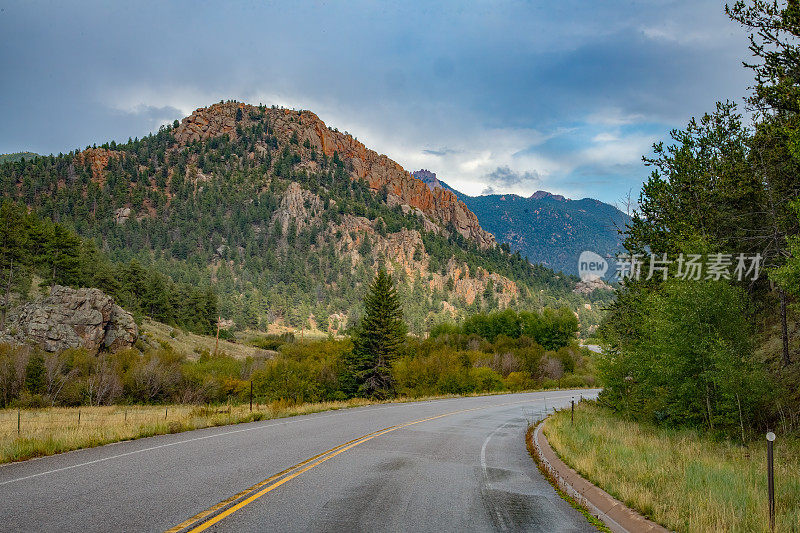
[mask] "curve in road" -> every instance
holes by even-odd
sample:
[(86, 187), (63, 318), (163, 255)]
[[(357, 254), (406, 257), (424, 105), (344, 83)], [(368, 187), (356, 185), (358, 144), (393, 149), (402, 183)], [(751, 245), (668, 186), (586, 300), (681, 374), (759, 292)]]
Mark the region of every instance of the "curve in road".
[(0, 528), (18, 531), (249, 531), (277, 530), (282, 531), (594, 531), (583, 516), (558, 497), (528, 456), (524, 441), (525, 429), (554, 408), (566, 407), (574, 396), (594, 397), (598, 391), (576, 390), (448, 399), (425, 402), (381, 405), (148, 438), (7, 465), (0, 468)]

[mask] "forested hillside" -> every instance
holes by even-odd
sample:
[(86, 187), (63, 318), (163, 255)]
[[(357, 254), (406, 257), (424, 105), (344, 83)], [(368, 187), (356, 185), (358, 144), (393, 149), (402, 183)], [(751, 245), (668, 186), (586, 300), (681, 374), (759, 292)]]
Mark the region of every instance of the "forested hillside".
[(612, 295), (596, 293), (593, 300), (573, 292), (576, 279), (557, 275), (547, 268), (532, 265), (505, 245), (500, 247), (450, 191), (432, 191), (388, 158), (371, 151), (350, 136), (329, 128), (312, 113), (229, 102), (216, 104), (144, 138), (0, 165), (0, 193), (69, 228), (92, 242), (115, 263), (129, 265), (133, 260), (176, 281), (218, 294), (220, 315), (240, 328), (265, 328), (272, 323), (337, 332), (358, 318), (365, 284), (382, 263), (395, 275), (411, 331), (421, 333), (435, 323), (458, 318), (464, 312), (510, 307), (531, 308), (566, 305), (578, 312), (584, 330), (599, 321), (599, 309)]
[(613, 259), (622, 249), (622, 237), (619, 232), (624, 231), (631, 218), (611, 205), (592, 199), (571, 200), (545, 193), (528, 197), (513, 195), (485, 195), (472, 197), (464, 196), (460, 197), (476, 215), (485, 229), (495, 235), (500, 242), (508, 243), (513, 250), (518, 250), (532, 262), (542, 264), (557, 271), (573, 274), (578, 272), (578, 258), (583, 251), (588, 250)]
[(218, 311), (216, 295), (210, 287), (198, 287), (185, 283), (179, 283), (152, 268), (143, 267), (136, 259), (126, 263), (114, 263), (102, 252), (98, 250), (94, 242), (80, 238), (73, 230), (28, 212), (23, 206), (4, 199), (0, 204), (0, 265), (4, 273), (0, 301), (0, 333), (4, 328), (7, 309), (39, 290), (39, 286), (56, 285), (98, 288), (114, 298), (116, 302), (139, 318), (146, 316), (173, 326), (178, 326), (201, 335), (214, 333)]
[(31, 152), (15, 152), (17, 153), (0, 154), (0, 164), (8, 162), (14, 162), (19, 161), (23, 159), (32, 159), (38, 156), (38, 154)]

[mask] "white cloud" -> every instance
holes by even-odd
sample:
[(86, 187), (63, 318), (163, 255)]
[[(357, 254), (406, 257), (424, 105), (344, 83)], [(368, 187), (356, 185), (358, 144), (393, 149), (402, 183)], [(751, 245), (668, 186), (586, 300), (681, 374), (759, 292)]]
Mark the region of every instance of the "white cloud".
[(620, 139), (618, 133), (604, 132), (594, 136), (592, 139), (592, 142), (597, 143), (605, 143), (618, 141)]
[(614, 127), (632, 124), (644, 120), (645, 117), (641, 114), (635, 113), (627, 113), (617, 107), (608, 107), (597, 110), (586, 117), (586, 122), (589, 124)]

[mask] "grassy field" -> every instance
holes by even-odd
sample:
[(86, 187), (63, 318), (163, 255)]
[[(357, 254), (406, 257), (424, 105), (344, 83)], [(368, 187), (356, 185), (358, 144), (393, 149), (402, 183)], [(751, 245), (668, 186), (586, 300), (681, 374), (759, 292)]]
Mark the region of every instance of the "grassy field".
[[(169, 344), (177, 353), (187, 354), (188, 359), (197, 359), (202, 351), (213, 353), (216, 347), (216, 340), (214, 336), (199, 335), (145, 318), (141, 325), (141, 332), (154, 342)], [(276, 352), (261, 349), (249, 344), (254, 339), (269, 334), (293, 333), (297, 339), (314, 340), (321, 340), (326, 338), (327, 334), (317, 330), (306, 330), (302, 332), (289, 328), (274, 325), (270, 325), (267, 332), (257, 331), (245, 331), (237, 334), (237, 342), (231, 342), (220, 338), (218, 351), (241, 360), (250, 357), (273, 357)]]
[(291, 405), (279, 402), (268, 405), (255, 405), (252, 414), (248, 405), (214, 406), (210, 407), (193, 405), (111, 406), (67, 408), (25, 409), (20, 411), (9, 409), (0, 410), (0, 463), (16, 461), (126, 440), (208, 427), (292, 416), (365, 405), (375, 403), (367, 400), (354, 399), (349, 401)]
[[(672, 530), (690, 532), (750, 532), (769, 531), (766, 468), (766, 441), (743, 446), (734, 443), (713, 441), (693, 431), (663, 429), (620, 420), (609, 411), (589, 403), (576, 405), (575, 424), (571, 425), (569, 411), (558, 412), (545, 425), (544, 432), (552, 446), (564, 461), (585, 477), (631, 507)], [(779, 437), (775, 444), (776, 532), (800, 532), (800, 440)]]
[[(188, 359), (197, 359), (201, 350), (213, 354), (216, 347), (216, 337), (199, 335), (147, 319), (141, 324), (141, 333), (156, 342), (169, 344), (176, 352), (187, 355)], [(270, 352), (242, 343), (235, 343), (220, 339), (218, 351), (239, 359), (244, 359), (248, 357), (270, 357)]]

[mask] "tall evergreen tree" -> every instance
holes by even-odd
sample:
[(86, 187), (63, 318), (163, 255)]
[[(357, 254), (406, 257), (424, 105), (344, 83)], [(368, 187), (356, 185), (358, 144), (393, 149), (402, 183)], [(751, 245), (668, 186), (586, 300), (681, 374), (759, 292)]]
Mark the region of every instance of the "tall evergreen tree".
[(384, 398), (391, 393), (393, 386), (391, 371), (391, 363), (398, 355), (407, 333), (407, 327), (403, 319), (403, 313), (392, 277), (382, 267), (369, 287), (364, 302), (365, 314), (354, 335), (354, 344), (352, 365), (359, 394), (366, 396)]

